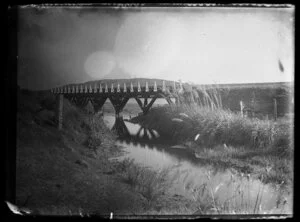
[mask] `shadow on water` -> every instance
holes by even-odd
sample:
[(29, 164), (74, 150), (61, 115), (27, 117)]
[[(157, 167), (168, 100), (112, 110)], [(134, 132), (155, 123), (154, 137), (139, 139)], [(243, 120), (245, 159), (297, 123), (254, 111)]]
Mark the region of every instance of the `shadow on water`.
[[(234, 199), (238, 207), (241, 203), (245, 209), (245, 199), (247, 202), (247, 208), (253, 209), (257, 201), (258, 193), (261, 198), (262, 211), (282, 212), (282, 207), (278, 207), (278, 202), (287, 196), (289, 205), (283, 206), (289, 208), (284, 212), (292, 212), (292, 196), (289, 192), (288, 194), (280, 187), (275, 188), (270, 185), (264, 185), (259, 180), (252, 178), (250, 179), (232, 170), (227, 168), (222, 165), (214, 165), (210, 162), (205, 162), (197, 157), (191, 152), (185, 149), (171, 148), (175, 144), (168, 138), (162, 138), (157, 131), (143, 127), (138, 124), (134, 124), (125, 119), (112, 116), (105, 116), (104, 120), (109, 128), (118, 134), (118, 139), (117, 144), (124, 147), (126, 154), (120, 160), (124, 158), (129, 158), (133, 159), (138, 163), (155, 169), (159, 169), (167, 167), (171, 167), (176, 174), (179, 175), (176, 183), (174, 183), (171, 189), (173, 193), (182, 195), (192, 199), (196, 197), (191, 191), (207, 185), (213, 190), (217, 190), (216, 195), (220, 201), (225, 203), (233, 196), (238, 195), (239, 197)], [(210, 195), (202, 191), (200, 199), (205, 197), (202, 195)], [(237, 193), (242, 189), (242, 195)]]
[(171, 147), (176, 144), (169, 138), (162, 138), (156, 130), (151, 129), (143, 127), (137, 124), (130, 123), (126, 118), (124, 121), (123, 117), (119, 117), (114, 119), (114, 123), (111, 129), (117, 133), (118, 137), (118, 142), (130, 146), (138, 146), (142, 148), (156, 150), (166, 153), (180, 160), (185, 160), (189, 161), (194, 164), (200, 164), (201, 162), (192, 152), (185, 149), (173, 148)]
[[(128, 147), (133, 147), (146, 150), (151, 149), (149, 150), (159, 151), (163, 155), (167, 155), (179, 161), (187, 161), (196, 167), (207, 166), (214, 165), (213, 172), (221, 171), (225, 171), (226, 166), (227, 162), (218, 162), (218, 163), (206, 160), (196, 157), (194, 153), (190, 150), (182, 148), (173, 148), (172, 146), (176, 145), (171, 138), (162, 138), (156, 130), (143, 127), (138, 124), (134, 124), (130, 122), (122, 117), (117, 118), (113, 117), (114, 125), (110, 128), (117, 133), (118, 137), (118, 144)], [(108, 121), (112, 122), (112, 118)]]
[[(160, 136), (157, 132), (157, 131), (140, 126), (138, 130), (133, 129), (133, 125), (132, 123), (127, 122), (127, 126), (122, 116), (115, 119), (115, 121), (112, 130), (116, 131), (118, 135), (118, 139), (121, 141), (128, 142), (134, 141), (133, 142), (142, 144), (144, 145), (149, 144), (153, 144), (163, 142), (162, 138)], [(138, 125), (136, 124), (134, 124), (134, 125)]]

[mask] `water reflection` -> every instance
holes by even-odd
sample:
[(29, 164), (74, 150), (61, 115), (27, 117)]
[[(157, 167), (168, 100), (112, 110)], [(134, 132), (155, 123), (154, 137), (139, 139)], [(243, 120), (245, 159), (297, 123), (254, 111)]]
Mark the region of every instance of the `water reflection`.
[[(137, 124), (133, 124), (121, 118), (115, 119), (115, 116), (106, 116), (105, 120), (108, 126), (117, 132), (119, 136), (117, 144), (123, 146), (127, 153), (121, 158), (132, 158), (139, 164), (157, 169), (167, 167), (172, 168), (173, 175), (178, 175), (176, 180), (170, 190), (171, 192), (185, 196), (196, 201), (207, 198), (213, 193), (219, 201), (230, 208), (230, 204), (241, 206), (248, 212), (256, 208), (261, 210), (258, 212), (285, 213), (292, 213), (292, 196), (285, 191), (281, 186), (275, 188), (269, 185), (262, 184), (259, 180), (249, 177), (220, 165), (214, 165), (210, 162), (204, 162), (198, 158), (192, 153), (182, 149), (171, 148), (173, 144), (172, 141), (165, 138), (161, 138), (157, 132), (150, 129), (144, 128)], [(257, 207), (257, 197), (262, 201)], [(284, 200), (288, 200), (283, 207)], [(205, 187), (210, 189), (203, 189)]]
[[(153, 130), (143, 127), (138, 124), (134, 124), (127, 121), (122, 118), (117, 118), (113, 117), (111, 118), (107, 118), (110, 123), (111, 129), (117, 132), (118, 136), (118, 144), (122, 146), (126, 146), (128, 150), (134, 154), (135, 158), (140, 159), (137, 155), (139, 151), (137, 150), (141, 150), (142, 154), (153, 152), (157, 156), (154, 158), (161, 161), (151, 160), (157, 162), (163, 161), (164, 163), (169, 157), (171, 162), (175, 161), (178, 165), (182, 161), (186, 161), (194, 167), (197, 167), (206, 165), (210, 166), (212, 163), (208, 161), (204, 161), (196, 157), (194, 153), (186, 149), (172, 148), (172, 146), (176, 144), (169, 138), (162, 138), (157, 131)], [(213, 171), (224, 171), (224, 167), (222, 164), (218, 164), (214, 167)], [(161, 167), (161, 163), (156, 163), (155, 166)], [(112, 124), (113, 120), (115, 122)], [(147, 151), (150, 149), (152, 151)]]
[[(126, 124), (122, 116), (121, 117), (115, 118), (115, 121), (112, 130), (116, 131), (118, 135), (119, 140), (129, 143), (132, 140), (135, 144), (139, 143), (141, 144), (156, 143), (161, 140), (160, 135), (154, 130), (139, 126), (139, 128), (134, 130), (132, 130), (132, 126), (138, 124), (133, 124), (126, 121)], [(129, 125), (129, 127), (126, 126)]]
[(130, 123), (128, 120), (121, 117), (116, 118), (112, 116), (106, 116), (105, 121), (109, 128), (117, 133), (119, 142), (129, 145), (145, 147), (146, 146), (152, 149), (156, 147), (156, 144), (172, 144), (172, 141), (171, 141), (166, 138), (162, 138), (156, 130), (155, 130), (140, 126), (141, 125)]

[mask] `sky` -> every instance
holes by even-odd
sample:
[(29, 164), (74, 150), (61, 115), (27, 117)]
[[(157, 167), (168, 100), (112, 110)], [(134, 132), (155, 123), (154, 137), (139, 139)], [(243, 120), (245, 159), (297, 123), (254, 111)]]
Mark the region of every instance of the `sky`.
[(137, 7), (133, 8), (117, 7), (42, 7), (24, 6), (18, 9), (18, 83), (22, 88), (37, 89), (46, 89), (72, 83), (79, 83), (106, 78), (156, 78), (202, 84), (277, 82), (294, 81), (294, 8), (228, 8), (206, 7), (169, 7), (163, 8)]

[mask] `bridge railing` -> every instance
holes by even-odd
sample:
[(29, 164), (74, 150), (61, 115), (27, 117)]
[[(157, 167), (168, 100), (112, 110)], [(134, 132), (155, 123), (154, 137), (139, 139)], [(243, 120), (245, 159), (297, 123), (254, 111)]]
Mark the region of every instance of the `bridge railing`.
[(146, 81), (144, 86), (142, 86), (139, 81), (137, 84), (129, 83), (131, 84), (121, 83), (115, 83), (117, 84), (112, 83), (109, 85), (106, 83), (99, 82), (101, 83), (87, 84), (72, 84), (59, 87), (51, 88), (51, 92), (55, 94), (83, 94), (104, 93), (104, 94), (129, 93), (156, 92), (175, 92), (183, 89), (183, 85), (179, 82), (174, 81), (172, 85), (168, 84), (168, 85), (162, 80), (162, 85), (158, 85), (155, 80), (151, 85)]

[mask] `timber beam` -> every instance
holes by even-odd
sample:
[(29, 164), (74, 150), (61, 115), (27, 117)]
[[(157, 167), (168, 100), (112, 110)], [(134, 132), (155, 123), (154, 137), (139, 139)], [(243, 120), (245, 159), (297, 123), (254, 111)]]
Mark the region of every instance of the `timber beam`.
[(144, 103), (141, 102), (143, 101), (139, 100), (141, 99), (136, 97), (135, 99), (137, 102), (139, 106), (142, 110), (144, 114), (147, 114), (149, 110), (150, 109), (157, 98), (158, 97), (155, 97), (151, 98), (151, 100), (149, 104), (148, 105), (148, 100), (147, 96), (145, 99), (144, 97)]
[(102, 108), (104, 104), (107, 99), (107, 97), (92, 97), (91, 100), (90, 100), (93, 106), (95, 113), (96, 113)]
[(124, 122), (123, 117), (116, 117), (114, 125), (112, 129), (113, 130), (115, 130), (118, 134), (119, 136), (124, 137), (124, 136), (126, 137), (130, 135), (130, 134), (127, 127)]
[(66, 98), (70, 100), (68, 101), (70, 101), (78, 107), (80, 108), (84, 108), (88, 103), (88, 102), (90, 99), (89, 97), (85, 96), (71, 96)]
[(109, 97), (109, 98), (111, 102), (114, 107), (116, 114), (117, 117), (121, 116), (120, 115), (120, 114), (125, 106), (129, 99), (129, 97), (111, 97), (113, 96)]

